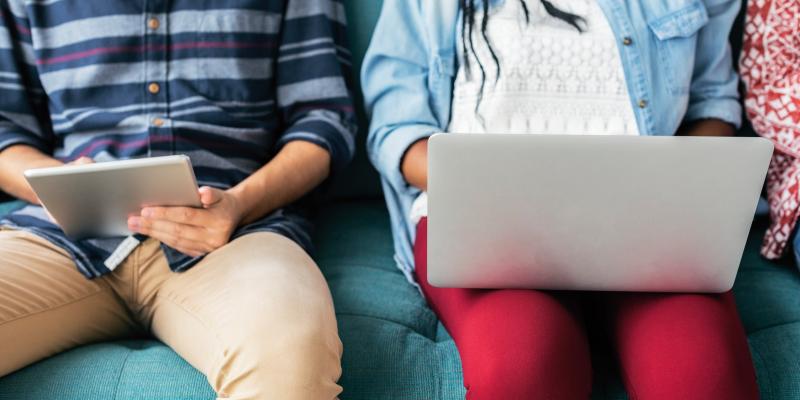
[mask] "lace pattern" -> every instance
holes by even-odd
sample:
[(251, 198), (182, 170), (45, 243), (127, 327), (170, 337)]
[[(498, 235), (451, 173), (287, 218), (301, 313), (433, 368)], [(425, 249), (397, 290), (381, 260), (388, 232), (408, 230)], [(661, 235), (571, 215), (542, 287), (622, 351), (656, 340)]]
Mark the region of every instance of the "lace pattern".
[(452, 119), (448, 132), (479, 133), (487, 132), (547, 134), (622, 134), (637, 135), (638, 131), (614, 34), (598, 4), (593, 0), (553, 1), (558, 7), (582, 16), (586, 19), (585, 33), (580, 33), (568, 24), (549, 16), (539, 2), (528, 2), (532, 23), (527, 24), (519, 1), (507, 1), (491, 11), (487, 34), (501, 64), (499, 76), (486, 44), (478, 30), (472, 33), (476, 52), (486, 71), (487, 77), (479, 112), (475, 113), (481, 81), (481, 75), (474, 55), (470, 54), (471, 74), (467, 74), (464, 67), (459, 70), (455, 82)]

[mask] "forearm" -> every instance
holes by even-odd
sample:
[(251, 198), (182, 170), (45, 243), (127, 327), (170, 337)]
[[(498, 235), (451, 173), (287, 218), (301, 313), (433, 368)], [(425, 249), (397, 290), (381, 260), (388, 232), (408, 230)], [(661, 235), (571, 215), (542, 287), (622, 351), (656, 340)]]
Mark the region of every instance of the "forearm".
[(39, 199), (28, 184), (23, 174), (25, 170), (36, 168), (50, 167), (63, 165), (63, 163), (43, 153), (37, 149), (26, 145), (16, 145), (8, 148), (0, 153), (0, 189), (10, 195), (34, 204), (39, 204)]
[(314, 144), (303, 141), (294, 141), (285, 145), (281, 151), (268, 163), (258, 171), (230, 190), (231, 194), (236, 198), (242, 213), (241, 224), (250, 223), (277, 209), (287, 205), (297, 200), (309, 192), (325, 180), (330, 172), (331, 157), (327, 150)]
[(681, 127), (678, 134), (682, 136), (735, 136), (736, 130), (734, 126), (724, 121), (716, 119), (704, 119), (691, 122)]
[(412, 185), (424, 191), (427, 191), (428, 165), (428, 139), (423, 139), (414, 143), (407, 151), (401, 163), (401, 170), (407, 182)]

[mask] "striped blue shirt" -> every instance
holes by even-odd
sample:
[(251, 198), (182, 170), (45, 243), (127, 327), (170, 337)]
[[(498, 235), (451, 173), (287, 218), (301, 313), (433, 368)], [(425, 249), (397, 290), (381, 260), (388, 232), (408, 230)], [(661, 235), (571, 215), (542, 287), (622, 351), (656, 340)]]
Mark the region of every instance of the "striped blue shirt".
[[(179, 154), (190, 156), (199, 184), (225, 189), (235, 186), (270, 160), (286, 143), (297, 140), (315, 143), (330, 151), (333, 173), (339, 170), (353, 157), (355, 124), (350, 92), (350, 54), (346, 48), (345, 13), (341, 0), (19, 0), (0, 0), (0, 151), (15, 145), (29, 145), (66, 162), (85, 156), (101, 161)], [(48, 219), (41, 207), (30, 205), (2, 220), (3, 225), (34, 232), (70, 252), (83, 275), (93, 278), (110, 272), (103, 263), (121, 243), (123, 237), (72, 241)], [(299, 206), (288, 206), (236, 231), (233, 238), (255, 231), (271, 231), (285, 235), (310, 251), (309, 224)], [(172, 270), (180, 272), (200, 261), (162, 245)]]

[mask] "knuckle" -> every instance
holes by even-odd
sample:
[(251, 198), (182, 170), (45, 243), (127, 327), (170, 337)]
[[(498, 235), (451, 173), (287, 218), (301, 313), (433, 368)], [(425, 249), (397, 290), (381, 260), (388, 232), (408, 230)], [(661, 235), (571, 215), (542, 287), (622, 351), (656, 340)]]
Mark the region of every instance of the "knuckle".
[(184, 233), (184, 229), (179, 225), (177, 224), (172, 224), (170, 229), (172, 234), (182, 241), (180, 238)]
[(191, 251), (186, 244), (186, 242), (182, 239), (174, 239), (173, 242), (171, 247), (172, 247), (182, 252), (186, 252)]

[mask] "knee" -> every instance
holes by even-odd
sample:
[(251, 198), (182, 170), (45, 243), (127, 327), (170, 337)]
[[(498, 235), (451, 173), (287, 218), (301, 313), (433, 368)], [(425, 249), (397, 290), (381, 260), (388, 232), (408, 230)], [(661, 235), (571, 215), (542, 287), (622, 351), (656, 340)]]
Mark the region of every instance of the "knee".
[(473, 351), (468, 357), (462, 357), (465, 374), (465, 385), (468, 390), (468, 400), (499, 399), (533, 399), (537, 398), (561, 400), (584, 399), (588, 398), (591, 392), (592, 378), (590, 358), (586, 346), (580, 343), (558, 341), (554, 336), (551, 341), (532, 343), (524, 340), (508, 346), (501, 343), (487, 343), (477, 353)]
[(692, 364), (682, 364), (679, 368), (654, 371), (650, 379), (633, 379), (628, 373), (632, 392), (631, 398), (637, 400), (698, 399), (731, 399), (751, 400), (758, 398), (758, 390), (753, 377), (742, 376), (741, 369), (734, 365), (706, 364), (698, 361)]
[(636, 395), (631, 398), (643, 400), (666, 399), (737, 399), (747, 400), (758, 398), (758, 389), (755, 378), (755, 372), (750, 359), (743, 354), (738, 354), (735, 348), (727, 348), (707, 342), (706, 347), (712, 351), (681, 352), (673, 351), (658, 355), (663, 361), (650, 364), (649, 368), (640, 368), (626, 373), (632, 391)]
[(465, 379), (465, 385), (467, 389), (467, 400), (490, 400), (495, 399), (522, 400), (537, 399), (570, 400), (585, 399), (589, 398), (591, 391), (591, 373), (588, 365), (588, 360), (572, 360), (575, 367), (571, 370), (555, 370), (547, 368), (543, 358), (532, 359), (528, 362), (520, 364), (512, 362), (485, 364), (481, 371), (470, 376), (469, 380)]
[[(591, 365), (588, 344), (579, 321), (558, 301), (542, 294), (525, 291), (508, 291), (495, 293), (471, 309), (455, 338), (462, 360), (469, 400), (498, 399), (587, 399), (591, 391)], [(498, 318), (498, 310), (516, 309), (514, 315)]]
[(228, 337), (215, 384), (221, 396), (226, 393), (230, 399), (273, 399), (334, 400), (342, 390), (337, 384), (342, 372), (341, 366), (342, 346), (335, 326), (320, 320), (301, 317), (300, 319), (279, 324), (271, 324), (259, 327), (256, 323), (242, 330), (249, 333)]

